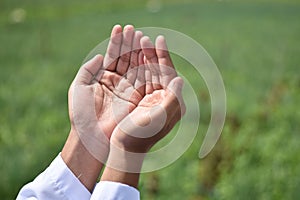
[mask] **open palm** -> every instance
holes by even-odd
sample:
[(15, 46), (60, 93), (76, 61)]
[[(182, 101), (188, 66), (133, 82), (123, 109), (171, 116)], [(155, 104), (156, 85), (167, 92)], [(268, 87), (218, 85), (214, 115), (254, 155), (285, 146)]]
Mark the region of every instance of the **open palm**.
[[(126, 115), (134, 109), (142, 98), (141, 94), (135, 89), (132, 83), (135, 76), (136, 70), (127, 70), (130, 69), (136, 69), (135, 66), (139, 65), (139, 52), (131, 50), (139, 47), (142, 34), (141, 32), (135, 32), (132, 26), (125, 26), (123, 33), (121, 27), (117, 25), (112, 30), (110, 42), (107, 49), (107, 52), (104, 58), (100, 55), (96, 56), (81, 67), (76, 77), (69, 90), (69, 113), (72, 125), (72, 129), (75, 129), (83, 143), (94, 157), (101, 161), (105, 161), (108, 150), (109, 140), (114, 129), (118, 122), (122, 120)], [(123, 78), (126, 73), (127, 78)]]
[(135, 81), (141, 86), (136, 88), (143, 97), (134, 110), (120, 122), (114, 131), (111, 140), (111, 152), (114, 145), (129, 152), (143, 153), (147, 152), (152, 146), (170, 131), (181, 117), (185, 111), (185, 108), (181, 93), (183, 83), (182, 79), (178, 77), (173, 65), (169, 54), (166, 45), (164, 38), (160, 36), (156, 40), (156, 46), (155, 48), (148, 37), (143, 37), (141, 40), (141, 46), (144, 56), (145, 54), (144, 61), (145, 65), (138, 68), (138, 75)]

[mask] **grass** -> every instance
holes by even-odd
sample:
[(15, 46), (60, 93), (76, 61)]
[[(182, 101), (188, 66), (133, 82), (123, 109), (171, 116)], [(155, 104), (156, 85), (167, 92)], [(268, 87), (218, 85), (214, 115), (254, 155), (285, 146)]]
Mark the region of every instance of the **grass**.
[[(0, 172), (2, 180), (0, 184), (0, 194), (3, 199), (14, 199), (22, 185), (31, 180), (45, 168), (61, 149), (69, 130), (67, 106), (67, 93), (69, 85), (86, 55), (94, 46), (108, 37), (111, 28), (115, 23), (125, 24), (129, 23), (139, 27), (155, 26), (173, 29), (187, 34), (204, 46), (216, 63), (224, 79), (228, 101), (226, 125), (221, 139), (213, 152), (205, 160), (197, 160), (198, 151), (210, 117), (208, 92), (202, 80), (195, 77), (185, 61), (174, 56), (176, 65), (182, 74), (186, 75), (192, 83), (201, 103), (201, 118), (199, 134), (187, 152), (173, 164), (159, 171), (143, 175), (140, 184), (142, 199), (230, 199), (231, 195), (238, 197), (237, 190), (246, 195), (253, 180), (245, 177), (244, 169), (248, 166), (251, 174), (259, 173), (263, 178), (265, 173), (274, 162), (279, 164), (286, 160), (287, 165), (277, 167), (285, 175), (291, 185), (298, 186), (292, 177), (300, 172), (294, 167), (300, 162), (286, 158), (298, 156), (291, 153), (300, 151), (295, 142), (299, 137), (299, 108), (298, 104), (300, 83), (299, 75), (300, 29), (300, 4), (296, 1), (286, 2), (276, 1), (254, 2), (230, 1), (190, 1), (186, 3), (166, 1), (159, 12), (151, 13), (145, 7), (145, 1), (132, 1), (128, 3), (91, 1), (87, 3), (80, 1), (35, 1), (1, 1), (0, 6), (0, 65)], [(270, 188), (277, 188), (278, 194), (273, 195), (274, 199), (285, 197), (282, 185), (283, 178), (274, 179), (270, 184)], [(271, 197), (274, 191), (267, 188), (264, 196), (260, 195), (266, 180), (262, 178), (260, 182), (262, 186), (253, 186), (254, 195), (258, 198)], [(15, 23), (12, 18), (12, 11), (17, 8), (23, 8), (27, 14), (23, 22)], [(256, 163), (252, 151), (261, 150), (260, 156), (267, 161), (261, 163), (262, 168), (249, 164)], [(277, 162), (270, 158), (273, 151), (287, 153), (276, 158)], [(286, 189), (294, 198), (300, 195), (290, 187)], [(236, 189), (226, 187), (232, 178)], [(164, 142), (173, 138), (171, 134)], [(282, 140), (287, 134), (290, 139)], [(260, 141), (265, 142), (258, 147)]]

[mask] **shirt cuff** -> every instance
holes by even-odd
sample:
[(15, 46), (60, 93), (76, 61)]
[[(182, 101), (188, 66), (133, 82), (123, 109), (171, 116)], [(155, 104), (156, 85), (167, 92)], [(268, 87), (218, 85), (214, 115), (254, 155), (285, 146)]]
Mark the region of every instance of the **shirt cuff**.
[(91, 196), (91, 194), (84, 186), (68, 167), (63, 160), (60, 154), (59, 154), (50, 165), (46, 171), (53, 183), (57, 188), (59, 190), (63, 193), (69, 198), (67, 199), (89, 199)]
[(87, 200), (90, 199), (91, 195), (89, 191), (85, 188), (64, 162), (59, 154), (52, 162), (48, 168), (37, 177), (36, 177), (34, 181), (24, 186), (20, 191), (17, 197), (17, 200), (34, 199), (50, 200), (57, 199)]
[(135, 188), (128, 185), (116, 182), (104, 181), (100, 181), (96, 186), (91, 197), (91, 200), (129, 200), (127, 199), (134, 200), (138, 200), (140, 199), (140, 195), (139, 191)]

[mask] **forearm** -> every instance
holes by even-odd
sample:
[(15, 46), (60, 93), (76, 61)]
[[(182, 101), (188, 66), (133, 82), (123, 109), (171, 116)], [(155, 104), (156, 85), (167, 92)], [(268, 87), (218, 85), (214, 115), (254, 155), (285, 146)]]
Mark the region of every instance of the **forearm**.
[(92, 191), (96, 183), (98, 177), (103, 166), (103, 164), (93, 157), (84, 146), (81, 141), (77, 133), (73, 130), (71, 130), (68, 138), (63, 149), (61, 154), (62, 158), (68, 167), (73, 173), (90, 192)]

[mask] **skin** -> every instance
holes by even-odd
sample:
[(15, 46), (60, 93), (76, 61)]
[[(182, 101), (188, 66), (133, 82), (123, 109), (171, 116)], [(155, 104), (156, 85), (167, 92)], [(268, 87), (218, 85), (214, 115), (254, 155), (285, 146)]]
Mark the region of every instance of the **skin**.
[[(104, 171), (101, 178), (102, 181), (107, 181), (120, 182), (137, 188), (140, 174), (139, 172), (134, 173), (130, 172), (131, 163), (135, 163), (134, 167), (140, 168), (142, 167), (143, 159), (132, 158), (132, 160), (128, 160), (128, 156), (124, 152), (147, 153), (153, 145), (169, 133), (169, 132), (180, 119), (185, 111), (185, 107), (182, 98), (181, 94), (183, 83), (182, 79), (177, 76), (169, 54), (167, 50), (165, 41), (163, 37), (159, 36), (156, 40), (156, 49), (148, 37), (143, 37), (141, 40), (141, 45), (144, 56), (145, 54), (144, 61), (147, 64), (144, 70), (145, 78), (144, 86), (141, 93), (145, 95), (138, 105), (123, 121), (125, 121), (130, 118), (141, 126), (145, 126), (162, 114), (159, 110), (155, 113), (149, 115), (145, 114), (158, 105), (160, 105), (166, 113), (166, 117), (165, 122), (160, 130), (156, 133), (146, 132), (150, 136), (145, 135), (141, 138), (131, 136), (129, 132), (125, 133), (119, 125), (115, 129), (111, 138), (111, 147), (114, 145), (125, 151), (118, 154), (114, 153), (112, 148), (107, 162), (114, 166), (114, 161), (127, 160), (124, 165), (128, 163), (129, 171), (117, 169), (113, 167), (107, 166)], [(135, 132), (139, 130), (138, 126), (134, 126), (129, 129), (133, 132)], [(147, 70), (156, 70), (156, 72), (151, 71), (151, 76), (147, 76)], [(139, 134), (144, 134), (144, 131)]]
[[(71, 124), (70, 133), (61, 154), (62, 158), (68, 167), (88, 190), (92, 192), (103, 166), (105, 160), (113, 164), (114, 160), (122, 159), (126, 160), (123, 154), (116, 154), (111, 147), (116, 147), (125, 151), (139, 153), (147, 153), (155, 143), (168, 134), (184, 113), (185, 109), (181, 94), (183, 82), (177, 75), (168, 51), (165, 40), (161, 35), (157, 38), (154, 46), (148, 37), (142, 37), (142, 32), (134, 31), (134, 27), (129, 25), (125, 26), (123, 31), (121, 26), (117, 25), (112, 29), (110, 41), (105, 56), (97, 55), (81, 67), (69, 90), (69, 112)], [(120, 182), (134, 187), (138, 187), (139, 171), (133, 173), (113, 168), (109, 165), (105, 169), (100, 180), (107, 181)], [(165, 116), (163, 123), (158, 131), (154, 131), (146, 126), (161, 116)], [(124, 131), (123, 124), (131, 120), (139, 125), (129, 127), (129, 133)], [(142, 159), (137, 162), (138, 169), (142, 167)], [(146, 131), (139, 132), (138, 127), (146, 127)], [(97, 142), (92, 150), (86, 148), (94, 145), (93, 141)], [(94, 138), (99, 139), (89, 141), (87, 138)], [(140, 134), (140, 138), (131, 134)], [(158, 105), (161, 109), (155, 109)], [(114, 107), (118, 108), (116, 113)], [(96, 127), (94, 130), (89, 127)]]
[[(138, 54), (129, 52), (125, 55), (120, 56), (120, 52), (130, 50), (132, 43), (139, 44), (142, 36), (142, 32), (135, 32), (133, 26), (129, 25), (125, 26), (123, 32), (121, 26), (117, 25), (112, 28), (110, 41), (104, 58), (100, 55), (96, 56), (81, 67), (69, 90), (69, 113), (71, 124), (71, 128), (69, 136), (64, 146), (61, 154), (62, 158), (69, 168), (88, 190), (92, 191), (103, 165), (91, 152), (83, 143), (79, 135), (90, 134), (91, 130), (85, 130), (82, 126), (79, 134), (74, 118), (77, 116), (84, 116), (85, 120), (94, 124), (87, 124), (99, 127), (106, 138), (102, 136), (104, 140), (110, 138), (112, 133), (118, 122), (126, 116), (127, 112), (123, 112), (118, 113), (118, 119), (111, 117), (113, 112), (112, 103), (117, 102), (119, 107), (124, 110), (132, 111), (143, 97), (127, 82), (123, 82), (123, 84), (119, 84), (117, 89), (116, 85), (127, 71), (131, 67), (135, 67), (138, 63)], [(81, 105), (85, 105), (84, 100), (86, 99), (92, 99), (95, 105), (88, 104), (85, 106), (94, 106), (96, 116), (91, 113), (85, 111), (94, 108), (86, 107), (82, 109), (73, 109), (73, 101), (83, 101)], [(97, 152), (104, 160), (109, 148), (109, 144), (102, 143), (101, 152)], [(85, 95), (85, 99), (80, 99), (73, 96), (75, 88), (77, 93), (81, 93)], [(122, 91), (129, 89), (133, 92), (131, 97), (126, 96), (122, 96)], [(93, 79), (96, 74), (96, 80)]]

